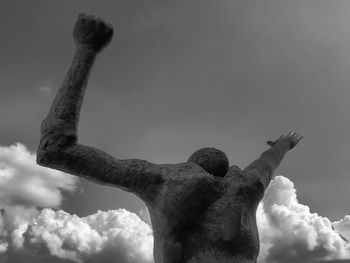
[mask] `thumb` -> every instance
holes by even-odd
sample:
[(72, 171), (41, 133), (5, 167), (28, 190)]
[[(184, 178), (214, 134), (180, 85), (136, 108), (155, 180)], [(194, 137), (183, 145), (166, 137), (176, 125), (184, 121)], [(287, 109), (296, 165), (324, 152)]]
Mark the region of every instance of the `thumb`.
[(272, 146), (276, 143), (272, 141), (267, 141), (267, 143), (266, 141), (267, 145)]

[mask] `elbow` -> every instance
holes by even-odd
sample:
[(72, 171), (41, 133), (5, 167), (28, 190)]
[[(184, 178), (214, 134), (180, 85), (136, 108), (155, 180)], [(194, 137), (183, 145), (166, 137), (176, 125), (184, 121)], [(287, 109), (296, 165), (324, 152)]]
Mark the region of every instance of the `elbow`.
[(47, 138), (43, 137), (41, 141), (37, 150), (36, 163), (41, 166), (57, 169), (57, 168), (60, 164), (65, 158), (65, 153), (68, 147), (66, 147), (65, 143), (63, 147), (62, 146), (62, 142), (55, 140), (52, 138)]
[(36, 163), (41, 166), (47, 167), (50, 165), (49, 160), (50, 160), (49, 156), (53, 149), (52, 148), (51, 139), (49, 139), (50, 137), (46, 134), (42, 132), (39, 145), (37, 150), (36, 159)]
[(57, 151), (53, 149), (50, 147), (42, 147), (42, 144), (40, 144), (38, 150), (37, 149), (36, 163), (41, 166), (52, 168), (57, 162), (57, 161), (60, 157)]
[(55, 137), (52, 132), (42, 131), (40, 142), (37, 151), (36, 159), (36, 163), (41, 166), (47, 167), (51, 167), (54, 163), (55, 158), (51, 158), (58, 152), (57, 145), (57, 140), (55, 140)]
[(71, 131), (71, 129), (66, 129), (58, 120), (54, 119), (53, 120), (49, 119), (49, 120), (45, 119), (42, 123), (41, 130), (41, 138), (39, 146), (37, 152), (36, 163), (41, 166), (53, 168), (62, 160), (65, 150), (70, 147), (77, 143), (77, 137), (74, 131)]
[(38, 151), (37, 149), (36, 159), (36, 163), (39, 165), (44, 166), (45, 162), (45, 156), (44, 156), (45, 154), (40, 147), (40, 145)]
[(37, 164), (41, 166), (48, 167), (50, 167), (50, 163), (51, 165), (52, 163), (50, 160), (50, 153), (47, 152), (42, 149), (39, 148), (37, 152), (36, 161)]
[(69, 144), (65, 141), (69, 140), (65, 137), (63, 142), (60, 140), (56, 140), (53, 138), (42, 138), (37, 151), (36, 162), (38, 165), (51, 168), (58, 169), (65, 161), (68, 158), (66, 154), (68, 148), (72, 147), (75, 144), (71, 143)]
[(66, 163), (68, 159), (66, 155), (66, 149), (56, 149), (54, 150), (49, 147), (45, 149), (39, 146), (39, 148), (37, 152), (36, 161), (37, 164), (44, 167), (58, 170), (63, 171)]

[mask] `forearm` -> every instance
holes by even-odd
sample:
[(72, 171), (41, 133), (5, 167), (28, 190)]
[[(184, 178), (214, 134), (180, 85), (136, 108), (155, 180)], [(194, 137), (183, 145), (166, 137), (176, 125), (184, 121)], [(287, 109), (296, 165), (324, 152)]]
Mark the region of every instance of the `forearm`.
[(65, 120), (65, 122), (71, 124), (71, 125), (75, 124), (74, 130), (78, 124), (80, 111), (89, 76), (96, 56), (96, 52), (90, 49), (83, 47), (77, 47), (72, 63), (63, 82), (62, 86), (58, 92), (55, 98), (48, 114), (47, 119), (55, 118)]
[(77, 143), (77, 132), (80, 112), (87, 83), (92, 67), (94, 61), (96, 56), (96, 52), (84, 47), (78, 47), (76, 51), (71, 65), (61, 87), (56, 96), (47, 116), (42, 123), (41, 130), (41, 139), (38, 151), (38, 157), (47, 152), (53, 152), (62, 151), (62, 149)]
[[(269, 149), (261, 154), (260, 157), (247, 166), (243, 171), (248, 175), (250, 175), (251, 185), (255, 188), (257, 193), (263, 193), (263, 191), (258, 190), (261, 189), (265, 190), (268, 186), (273, 176), (275, 170), (278, 166), (288, 150), (289, 150), (291, 145), (283, 143), (278, 143), (273, 146)], [(261, 184), (262, 188), (259, 187)], [(261, 197), (263, 195), (258, 195)]]
[(266, 151), (262, 153), (259, 159), (260, 159), (265, 162), (269, 165), (272, 171), (272, 172), (277, 168), (287, 152), (290, 150), (290, 146), (291, 147), (289, 142), (282, 142), (284, 143), (280, 143), (276, 144)]
[[(296, 146), (303, 136), (291, 132), (285, 136), (283, 135), (278, 139), (274, 142), (269, 141), (268, 143), (271, 147), (266, 151), (262, 153), (258, 159), (254, 161), (246, 167), (243, 171), (249, 176), (252, 181), (251, 185), (257, 186), (262, 185), (262, 189), (266, 190), (273, 176), (274, 172), (279, 165), (282, 160), (287, 152)], [(259, 182), (256, 185), (255, 182)], [(255, 180), (258, 179), (258, 181)]]

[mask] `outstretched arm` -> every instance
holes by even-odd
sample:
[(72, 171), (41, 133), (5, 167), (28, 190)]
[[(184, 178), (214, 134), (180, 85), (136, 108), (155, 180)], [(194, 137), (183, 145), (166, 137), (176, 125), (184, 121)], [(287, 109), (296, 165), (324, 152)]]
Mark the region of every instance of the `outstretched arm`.
[(287, 152), (295, 147), (303, 137), (299, 134), (290, 132), (290, 133), (286, 135), (282, 135), (280, 138), (273, 142), (268, 140), (267, 144), (272, 147), (266, 151), (262, 153), (260, 157), (245, 168), (244, 171), (252, 175), (260, 180), (263, 184), (265, 190), (269, 184), (274, 172), (279, 165), (282, 160)]
[(159, 189), (163, 181), (163, 177), (160, 169), (157, 165), (141, 160), (119, 160), (98, 149), (82, 145), (77, 143), (78, 138), (77, 133), (80, 111), (89, 75), (96, 56), (111, 41), (113, 34), (112, 26), (100, 19), (80, 14), (73, 30), (73, 34), (76, 45), (76, 51), (71, 65), (62, 86), (56, 96), (46, 119), (42, 122), (41, 131), (41, 138), (37, 155), (37, 163), (44, 166), (56, 169), (78, 176), (100, 183), (117, 186), (127, 191), (133, 192), (146, 201), (151, 201)]

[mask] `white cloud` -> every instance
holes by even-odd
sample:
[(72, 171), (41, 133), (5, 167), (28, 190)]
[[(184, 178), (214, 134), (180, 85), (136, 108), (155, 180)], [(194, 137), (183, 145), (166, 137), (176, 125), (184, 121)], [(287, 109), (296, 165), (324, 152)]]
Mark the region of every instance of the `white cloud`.
[[(10, 233), (7, 237), (7, 243), (1, 244), (4, 253), (9, 246), (17, 250), (17, 253), (30, 253), (30, 256), (35, 258), (35, 262), (47, 262), (50, 258), (62, 260), (58, 262), (84, 262), (88, 263), (99, 262), (114, 262), (117, 258), (119, 263), (149, 263), (153, 262), (153, 235), (152, 230), (148, 224), (144, 222), (135, 214), (122, 209), (104, 212), (100, 211), (89, 216), (81, 218), (75, 215), (71, 215), (63, 211), (55, 211), (51, 209), (44, 209), (25, 224), (20, 224), (14, 229)], [(4, 256), (9, 256), (5, 252)]]
[(51, 95), (51, 94), (53, 90), (53, 85), (51, 81), (46, 81), (43, 85), (38, 88), (38, 91), (46, 95)]
[[(58, 207), (62, 200), (61, 190), (72, 191), (76, 188), (77, 178), (54, 170), (38, 166), (35, 162), (35, 155), (29, 152), (24, 145), (18, 143), (8, 147), (0, 147), (0, 263), (30, 262), (43, 263), (63, 263), (82, 262), (86, 263), (109, 262), (117, 261), (121, 263), (153, 263), (153, 233), (151, 227), (150, 217), (146, 207), (138, 212), (139, 216), (123, 209), (105, 212), (101, 211), (86, 217), (80, 217), (61, 211), (57, 211), (47, 208), (40, 211), (40, 207)], [(257, 211), (258, 225), (260, 236), (261, 249), (258, 263), (269, 263), (310, 262), (314, 260), (325, 259), (350, 258), (350, 245), (346, 238), (350, 239), (350, 216), (346, 216), (341, 220), (333, 223), (328, 219), (310, 211), (309, 207), (299, 203), (294, 185), (287, 177), (277, 176), (271, 183)]]
[(153, 237), (151, 228), (136, 215), (123, 209), (105, 212), (99, 211), (97, 213), (84, 218), (69, 214), (63, 211), (56, 211), (47, 208), (39, 211), (40, 207), (58, 207), (62, 200), (61, 190), (72, 191), (76, 188), (77, 178), (57, 171), (39, 166), (35, 163), (35, 154), (30, 153), (24, 145), (18, 143), (8, 147), (0, 147), (0, 253), (1, 263), (21, 262), (24, 258), (28, 262), (85, 262), (89, 263), (98, 262), (110, 262), (116, 259), (120, 262), (153, 262)]
[(146, 206), (144, 207), (137, 212), (139, 213), (137, 213), (141, 219), (149, 225), (152, 226), (151, 221), (151, 220), (148, 208)]
[(350, 216), (348, 215), (342, 219), (338, 221), (333, 222), (333, 224), (332, 224), (335, 230), (342, 234), (345, 239), (350, 240)]
[(43, 86), (39, 88), (39, 91), (45, 94), (50, 94), (52, 90), (52, 88), (47, 86)]
[[(71, 215), (63, 211), (54, 211), (50, 209), (44, 209), (40, 212), (34, 209), (18, 207), (9, 212), (5, 212), (2, 220), (7, 226), (11, 222), (15, 222), (13, 227), (8, 226), (6, 242), (0, 245), (5, 250), (11, 247), (23, 249), (18, 251), (26, 251), (26, 257), (33, 256), (36, 262), (45, 262), (49, 259), (60, 260), (54, 262), (84, 262), (89, 263), (110, 262), (117, 258), (120, 263), (146, 263), (153, 262), (153, 232), (148, 222), (150, 216), (146, 207), (139, 212), (144, 220), (135, 214), (122, 209), (104, 212), (100, 211), (92, 215), (81, 218), (75, 215)], [(349, 243), (334, 230), (329, 219), (310, 212), (310, 208), (299, 203), (293, 183), (287, 177), (277, 176), (271, 183), (257, 213), (261, 244), (260, 263), (291, 262), (310, 262), (314, 260), (344, 258), (350, 257), (350, 250)], [(349, 231), (348, 216), (345, 219), (334, 223), (336, 229), (342, 233)]]
[(0, 145), (0, 208), (4, 206), (20, 205), (30, 207), (55, 207), (59, 206), (62, 200), (61, 190), (72, 191), (76, 188), (77, 178), (73, 176), (51, 169), (42, 167), (36, 164), (35, 159), (35, 154), (30, 153), (24, 145), (19, 143), (6, 147)]
[(302, 262), (320, 259), (350, 258), (350, 245), (337, 232), (333, 230), (331, 221), (329, 219), (310, 212), (310, 208), (299, 203), (294, 185), (288, 178), (281, 176), (277, 176), (271, 183), (258, 210), (259, 228), (261, 239), (262, 252), (260, 256), (260, 262), (268, 262), (266, 263), (281, 262), (285, 263), (292, 262)]
[(35, 154), (29, 152), (23, 144), (17, 143), (10, 146), (0, 146), (0, 242), (1, 261), (5, 262), (4, 252), (8, 253), (11, 248), (15, 250), (22, 247), (24, 240), (23, 233), (25, 233), (30, 222), (40, 214), (38, 207), (57, 207), (61, 204), (62, 198), (61, 191), (74, 191), (78, 181), (76, 177), (51, 169), (42, 167), (36, 164), (35, 159)]

